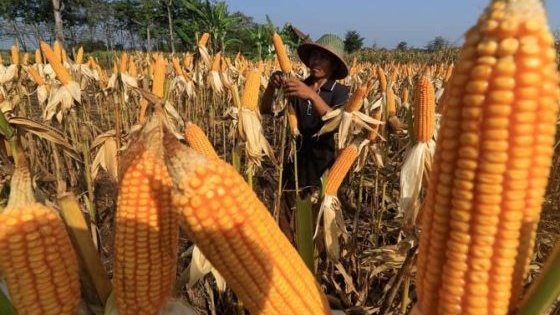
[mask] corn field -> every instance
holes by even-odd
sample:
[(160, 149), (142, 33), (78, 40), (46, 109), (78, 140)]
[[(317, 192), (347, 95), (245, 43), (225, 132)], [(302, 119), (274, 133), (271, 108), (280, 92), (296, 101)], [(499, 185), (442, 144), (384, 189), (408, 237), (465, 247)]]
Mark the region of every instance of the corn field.
[[(325, 125), (336, 133), (337, 161), (327, 175), (320, 200), (307, 200), (313, 226), (306, 238), (287, 239), (279, 226), (282, 203), (281, 168), (293, 155), (293, 139), (299, 135), (283, 93), (275, 93), (273, 115), (261, 115), (258, 106), (273, 71), (304, 79), (309, 71), (299, 60), (283, 60), (281, 42), (275, 60), (250, 61), (241, 54), (230, 56), (209, 52), (205, 35), (193, 51), (174, 53), (115, 52), (108, 67), (80, 48), (71, 52), (57, 43), (43, 43), (34, 53), (21, 52), (16, 45), (0, 62), (0, 129), (5, 145), (0, 147), (0, 280), (4, 276), (12, 303), (0, 298), (1, 314), (117, 314), (169, 314), (330, 314), (331, 310), (359, 314), (512, 314), (552, 253), (559, 236), (560, 161), (557, 63), (559, 56), (540, 14), (516, 9), (515, 1), (495, 0), (472, 29), (468, 31), (458, 62), (373, 62), (350, 60), (350, 75), (340, 82), (351, 87), (350, 103), (325, 115)], [(529, 186), (525, 204), (498, 202), (505, 211), (484, 218), (485, 203), (510, 188), (516, 195)], [(487, 240), (479, 230), (492, 234), (495, 257), (486, 259), (484, 248), (463, 252), (467, 245), (452, 242), (460, 240), (463, 228), (472, 247)], [(472, 204), (471, 214), (458, 212), (443, 214), (444, 204), (459, 208)], [(477, 272), (488, 261), (512, 268), (491, 267), (493, 276)], [(474, 174), (464, 156), (479, 157), (481, 165)], [(484, 111), (474, 105), (482, 94), (493, 100)], [(513, 109), (490, 105), (507, 103), (508, 97), (522, 98)], [(510, 255), (497, 249), (502, 242), (520, 251)], [(505, 121), (510, 112), (528, 109), (526, 114)], [(538, 110), (530, 111), (538, 95), (545, 98)], [(59, 258), (66, 268), (47, 272)], [(298, 221), (288, 225), (298, 237)], [(312, 244), (304, 260), (303, 242)], [(61, 289), (40, 291), (44, 283)], [(512, 80), (522, 85), (511, 93)], [(502, 135), (510, 147), (500, 147)], [(492, 29), (493, 23), (503, 23), (503, 28)], [(560, 313), (553, 305), (550, 314)]]

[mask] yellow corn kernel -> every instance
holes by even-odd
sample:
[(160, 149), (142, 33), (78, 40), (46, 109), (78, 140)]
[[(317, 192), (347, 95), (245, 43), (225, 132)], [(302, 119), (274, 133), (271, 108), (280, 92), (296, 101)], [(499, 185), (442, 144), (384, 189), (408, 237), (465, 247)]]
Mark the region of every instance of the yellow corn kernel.
[[(516, 307), (533, 249), (535, 234), (552, 158), (559, 98), (559, 81), (553, 41), (541, 0), (493, 0), (476, 23), (466, 34), (459, 60), (446, 87), (452, 93), (446, 93), (442, 123), (439, 132), (430, 183), (424, 204), (416, 280), (419, 311), (424, 314), (507, 314), (510, 309)], [(521, 116), (525, 119), (521, 124), (516, 118)], [(503, 84), (512, 79), (515, 84)], [(492, 185), (488, 184), (488, 178), (492, 178)]]
[(366, 95), (367, 87), (366, 85), (359, 85), (354, 91), (350, 99), (344, 108), (345, 111), (350, 112), (359, 111), (363, 103), (365, 95)]
[(315, 278), (278, 226), (270, 213), (242, 177), (232, 166), (221, 160), (209, 159), (180, 143), (174, 137), (166, 137), (165, 147), (167, 151), (166, 162), (177, 188), (173, 192), (173, 205), (181, 214), (187, 233), (216, 270), (220, 273), (251, 314), (273, 315), (278, 314), (330, 314), (329, 305)]
[(414, 133), (418, 142), (428, 142), (433, 136), (435, 125), (435, 93), (433, 84), (429, 78), (424, 75), (419, 78), (416, 85), (416, 89), (414, 115)]
[(341, 151), (335, 161), (332, 167), (329, 171), (326, 182), (325, 191), (325, 195), (335, 196), (343, 180), (346, 176), (352, 165), (356, 159), (358, 155), (358, 147), (354, 144), (350, 144)]
[(45, 42), (42, 41), (40, 44), (41, 49), (43, 53), (53, 69), (55, 73), (58, 80), (64, 85), (68, 84), (71, 80), (70, 72), (65, 68), (61, 62), (61, 58), (59, 57), (57, 58), (55, 51)]
[(286, 74), (291, 72), (292, 68), (291, 62), (288, 56), (282, 39), (280, 35), (275, 32), (273, 35), (273, 44), (275, 48), (277, 59), (281, 69)]
[(241, 102), (241, 106), (247, 109), (252, 110), (258, 110), (258, 105), (260, 93), (260, 89), (261, 81), (260, 72), (256, 70), (252, 70), (248, 72), (245, 83), (242, 95), (240, 100)]
[(129, 165), (123, 175), (119, 188), (115, 221), (114, 270), (114, 289), (117, 309), (120, 315), (145, 314), (157, 314), (171, 296), (176, 276), (178, 241), (178, 226), (177, 215), (172, 211), (171, 200), (172, 183), (164, 162), (164, 149), (162, 145), (162, 119), (156, 116), (147, 121), (140, 134), (123, 158), (123, 165)]
[(187, 122), (185, 128), (184, 135), (189, 145), (198, 152), (211, 159), (220, 159), (214, 148), (212, 144), (203, 130), (196, 124), (191, 122)]

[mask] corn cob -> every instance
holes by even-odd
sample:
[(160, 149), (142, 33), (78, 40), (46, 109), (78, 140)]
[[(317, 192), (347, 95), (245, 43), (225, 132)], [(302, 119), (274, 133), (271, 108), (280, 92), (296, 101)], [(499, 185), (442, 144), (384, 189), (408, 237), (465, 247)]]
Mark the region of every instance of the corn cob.
[(219, 52), (214, 55), (214, 56), (211, 68), (211, 71), (215, 71), (219, 72), (221, 68), (221, 63), (222, 59), (221, 52)]
[(62, 47), (59, 41), (55, 40), (53, 44), (53, 48), (54, 56), (55, 60), (56, 60), (60, 63), (62, 63)]
[(157, 96), (163, 98), (164, 96), (165, 73), (166, 69), (166, 61), (162, 58), (164, 57), (158, 57), (155, 62), (154, 69), (152, 87), (152, 93)]
[(53, 69), (58, 79), (63, 85), (67, 85), (71, 80), (70, 74), (60, 61), (62, 59), (59, 57), (57, 58), (56, 54), (47, 43), (42, 41), (40, 44), (41, 49), (43, 53)]
[(247, 109), (252, 110), (258, 110), (258, 105), (260, 93), (260, 86), (261, 82), (260, 73), (255, 70), (251, 70), (247, 75), (244, 88), (241, 97), (241, 106)]
[(42, 58), (41, 51), (38, 47), (35, 51), (35, 63), (37, 64), (41, 64), (42, 62)]
[(507, 314), (510, 307), (515, 307), (533, 248), (535, 233), (552, 157), (559, 92), (553, 37), (548, 28), (542, 2), (535, 0), (496, 0), (491, 2), (476, 24), (467, 33), (460, 57), (448, 86), (449, 92), (445, 100), (445, 110), (439, 135), (427, 197), (425, 201), (417, 269), (418, 308), (424, 314)]
[(128, 63), (129, 57), (127, 53), (125, 52), (121, 55), (120, 59), (119, 68), (118, 72), (123, 73), (127, 73)]
[(356, 159), (358, 155), (358, 147), (354, 144), (350, 144), (342, 150), (336, 159), (333, 165), (328, 174), (326, 182), (325, 190), (325, 194), (335, 196), (343, 180), (346, 176), (352, 165)]
[(348, 112), (352, 112), (360, 110), (361, 106), (363, 105), (363, 101), (366, 94), (367, 89), (367, 85), (360, 85), (353, 91), (352, 96), (347, 104), (345, 105), (344, 110)]
[(184, 72), (181, 66), (177, 57), (173, 57), (172, 59), (172, 63), (174, 70), (176, 74), (176, 76), (180, 76), (184, 77)]
[(29, 63), (30, 58), (30, 54), (27, 52), (26, 51), (23, 55), (22, 61), (21, 64), (25, 66), (27, 66)]
[(386, 105), (388, 116), (388, 117), (395, 116), (397, 111), (396, 101), (396, 97), (392, 87), (392, 84), (388, 84), (388, 87), (386, 91)]
[(421, 76), (418, 80), (416, 86), (414, 124), (414, 133), (418, 142), (428, 142), (433, 136), (435, 124), (435, 93), (433, 85), (428, 76)]
[(72, 315), (76, 314), (80, 301), (80, 285), (77, 259), (63, 221), (56, 211), (35, 201), (31, 184), (31, 179), (27, 164), (26, 158), (22, 152), (16, 152), (16, 169), (12, 178), (10, 195), (8, 205), (0, 215), (0, 271), (4, 276), (14, 305), (19, 314), (34, 315)]
[(11, 46), (11, 63), (17, 65), (19, 64), (19, 50), (17, 46), (15, 44)]
[(211, 159), (220, 159), (214, 148), (212, 144), (208, 138), (205, 133), (198, 125), (191, 122), (187, 122), (185, 128), (184, 135), (189, 145), (198, 152)]
[[(377, 124), (372, 126), (372, 130), (370, 131), (369, 131), (367, 139), (371, 142), (375, 141), (378, 138), (380, 126), (381, 125)], [(372, 115), (373, 118), (380, 121), (382, 118), (382, 112), (381, 108), (377, 108)]]
[(84, 51), (83, 46), (80, 46), (76, 54), (75, 60), (75, 64), (81, 64), (83, 63)]
[(203, 33), (198, 42), (198, 46), (201, 47), (206, 47), (209, 39), (210, 34), (208, 33)]
[(285, 49), (283, 41), (280, 35), (275, 32), (273, 35), (273, 44), (275, 48), (277, 59), (281, 69), (283, 73), (287, 74), (291, 72), (292, 68), (291, 62), (289, 58)]
[(174, 182), (178, 189), (174, 190), (173, 206), (180, 211), (188, 234), (237, 295), (251, 314), (330, 314), (328, 303), (316, 280), (278, 226), (269, 212), (236, 170), (230, 165), (220, 160), (211, 160), (180, 144), (171, 134), (165, 141), (166, 153), (166, 161)]
[(145, 124), (138, 140), (133, 142), (123, 159), (123, 165), (129, 165), (120, 183), (117, 204), (114, 255), (114, 289), (118, 311), (120, 315), (135, 314), (157, 314), (171, 296), (176, 274), (178, 241), (178, 228), (177, 215), (171, 211), (171, 181), (163, 160), (162, 131), (162, 118), (154, 116)]
[(385, 72), (381, 66), (377, 66), (377, 73), (378, 79), (380, 83), (379, 87), (381, 92), (381, 93), (385, 93), (387, 89), (387, 78)]
[(290, 128), (292, 135), (292, 136), (296, 137), (301, 135), (300, 130), (299, 132), (298, 121), (297, 116), (293, 107), (291, 104), (288, 104), (287, 111), (288, 116), (287, 117)]
[(27, 71), (30, 75), (33, 81), (39, 86), (41, 86), (45, 84), (46, 83), (44, 79), (34, 67), (27, 67), (26, 69)]

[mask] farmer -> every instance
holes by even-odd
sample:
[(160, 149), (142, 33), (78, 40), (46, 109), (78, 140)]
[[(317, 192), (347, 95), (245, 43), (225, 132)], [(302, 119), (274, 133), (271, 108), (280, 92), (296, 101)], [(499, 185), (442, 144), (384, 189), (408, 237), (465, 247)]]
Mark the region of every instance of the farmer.
[(297, 138), (297, 171), (292, 160), (283, 167), (284, 190), (295, 190), (295, 177), (293, 173), (297, 173), (298, 185), (302, 197), (310, 195), (314, 201), (318, 199), (321, 178), (325, 171), (331, 167), (335, 158), (335, 141), (332, 133), (315, 136), (323, 125), (322, 117), (334, 108), (342, 106), (348, 101), (350, 88), (336, 81), (345, 78), (348, 74), (348, 67), (343, 58), (343, 41), (335, 35), (325, 34), (314, 43), (310, 42), (301, 44), (297, 49), (300, 60), (310, 69), (310, 75), (303, 80), (292, 78), (283, 79), (281, 71), (274, 72), (264, 93), (261, 104), (261, 112), (264, 114), (272, 112), (273, 95), (276, 89), (283, 88), (285, 95), (288, 96), (297, 116), (298, 126), (301, 136)]

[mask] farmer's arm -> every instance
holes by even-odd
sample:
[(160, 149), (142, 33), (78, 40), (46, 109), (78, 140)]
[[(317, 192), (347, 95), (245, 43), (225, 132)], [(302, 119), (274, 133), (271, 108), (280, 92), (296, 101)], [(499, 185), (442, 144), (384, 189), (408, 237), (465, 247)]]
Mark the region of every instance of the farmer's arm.
[(263, 114), (272, 114), (272, 106), (274, 98), (274, 94), (276, 90), (282, 85), (282, 77), (281, 72), (274, 72), (271, 76), (268, 84), (265, 90), (261, 99), (261, 103), (260, 112)]
[(297, 79), (288, 79), (285, 83), (284, 87), (286, 95), (293, 97), (297, 97), (302, 99), (309, 100), (312, 104), (314, 109), (321, 117), (332, 110), (331, 106), (324, 101), (314, 90), (303, 82)]

